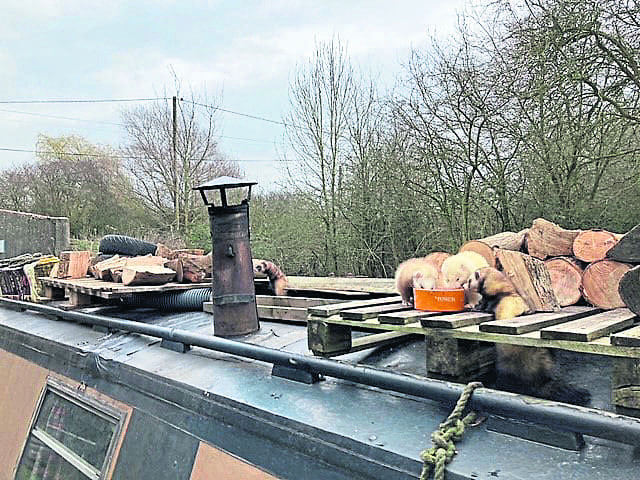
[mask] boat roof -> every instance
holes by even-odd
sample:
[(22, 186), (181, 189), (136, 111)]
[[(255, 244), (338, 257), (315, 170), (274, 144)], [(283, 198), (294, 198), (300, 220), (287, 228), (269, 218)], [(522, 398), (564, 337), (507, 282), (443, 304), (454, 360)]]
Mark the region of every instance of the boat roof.
[[(347, 456), (353, 470), (358, 462), (367, 463), (372, 474), (393, 471), (401, 478), (418, 477), (421, 467), (420, 452), (431, 445), (430, 435), (450, 413), (450, 407), (434, 401), (329, 377), (318, 383), (306, 384), (271, 375), (272, 364), (197, 347), (183, 354), (160, 346), (160, 339), (132, 333), (100, 331), (83, 324), (53, 319), (49, 316), (29, 311), (14, 311), (0, 306), (0, 347), (67, 375), (82, 376), (86, 371), (104, 383), (127, 385), (127, 391), (104, 387), (119, 400), (141, 408), (152, 408), (134, 392), (144, 392), (169, 399), (187, 412), (202, 412), (213, 401), (244, 418), (258, 418), (284, 438), (301, 435), (320, 443), (325, 448)], [(578, 478), (603, 479), (637, 479), (640, 464), (634, 446), (586, 436), (586, 446), (578, 452), (547, 445), (489, 430), (485, 422), (467, 430), (457, 445), (458, 453), (447, 468), (451, 478), (532, 478), (532, 473), (539, 479)], [(573, 380), (589, 383), (594, 407), (611, 411), (610, 382), (612, 365), (610, 357), (558, 352), (559, 371), (570, 372)], [(394, 346), (337, 356), (337, 361), (363, 364), (413, 375), (425, 376), (425, 353), (424, 338)], [(176, 313), (145, 309), (125, 309), (109, 307), (86, 310), (102, 315), (210, 335), (213, 331), (211, 315), (204, 312)], [(246, 342), (293, 353), (312, 355), (307, 346), (306, 326), (261, 320), (259, 331), (241, 339)], [(266, 463), (279, 461), (275, 459), (261, 459)]]

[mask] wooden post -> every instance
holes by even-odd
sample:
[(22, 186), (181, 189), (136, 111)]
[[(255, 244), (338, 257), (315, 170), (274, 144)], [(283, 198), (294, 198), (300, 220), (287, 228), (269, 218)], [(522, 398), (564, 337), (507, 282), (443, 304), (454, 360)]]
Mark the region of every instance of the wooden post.
[(307, 324), (308, 340), (308, 347), (315, 355), (324, 356), (328, 356), (335, 355), (339, 353), (346, 353), (350, 351), (352, 345), (351, 340), (351, 326), (333, 324), (323, 321), (313, 321), (309, 320)]
[(612, 382), (612, 402), (619, 413), (640, 417), (640, 359), (636, 358), (621, 358), (615, 357), (614, 364)]
[(437, 378), (465, 382), (481, 377), (489, 372), (495, 361), (495, 347), (492, 343), (444, 337), (426, 336), (426, 367), (429, 375)]

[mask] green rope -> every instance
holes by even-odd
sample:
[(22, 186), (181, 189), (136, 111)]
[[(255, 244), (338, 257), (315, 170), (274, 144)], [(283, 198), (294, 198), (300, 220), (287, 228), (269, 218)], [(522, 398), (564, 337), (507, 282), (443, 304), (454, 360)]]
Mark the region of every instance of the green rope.
[(471, 395), (475, 389), (483, 385), (479, 382), (472, 382), (466, 385), (454, 409), (446, 420), (440, 424), (438, 429), (430, 435), (434, 446), (421, 452), (421, 457), (424, 463), (421, 475), (419, 480), (427, 480), (432, 464), (435, 468), (434, 480), (444, 480), (445, 464), (450, 462), (453, 457), (456, 453), (454, 442), (458, 441), (463, 435), (465, 427), (471, 424), (475, 418), (475, 413), (471, 412), (461, 420), (460, 418), (464, 410)]

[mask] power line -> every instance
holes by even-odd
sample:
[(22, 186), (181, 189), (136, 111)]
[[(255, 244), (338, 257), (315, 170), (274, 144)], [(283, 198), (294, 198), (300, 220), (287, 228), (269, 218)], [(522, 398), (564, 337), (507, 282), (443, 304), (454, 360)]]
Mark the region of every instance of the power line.
[(110, 103), (133, 102), (168, 100), (170, 97), (156, 97), (154, 98), (142, 98), (108, 99), (55, 99), (33, 100), (0, 100), (0, 104), (43, 104), (66, 103)]
[[(126, 127), (126, 123), (111, 122), (85, 119), (74, 117), (70, 117), (30, 112), (18, 111), (14, 110), (0, 109), (0, 112), (12, 113), (17, 114), (56, 119), (102, 124), (114, 126)], [(244, 137), (239, 137), (220, 135), (216, 135), (217, 138), (246, 141), (251, 142), (266, 143), (270, 144), (274, 142), (270, 140), (253, 139)], [(283, 142), (275, 142), (281, 145)]]
[(259, 116), (244, 113), (222, 108), (220, 107), (182, 99), (183, 102), (191, 103), (195, 105), (213, 109), (232, 114), (245, 117), (276, 124), (287, 126), (287, 124), (283, 122)]

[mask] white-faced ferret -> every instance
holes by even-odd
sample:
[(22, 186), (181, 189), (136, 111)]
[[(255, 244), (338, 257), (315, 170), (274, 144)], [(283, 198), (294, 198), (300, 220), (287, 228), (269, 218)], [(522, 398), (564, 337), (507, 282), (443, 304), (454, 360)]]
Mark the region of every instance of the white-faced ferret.
[(411, 258), (401, 263), (396, 270), (395, 277), (396, 289), (401, 295), (403, 305), (412, 306), (414, 301), (413, 294), (413, 289), (415, 288), (432, 290), (436, 285), (436, 280), (438, 276), (438, 270), (432, 262), (422, 257), (420, 258)]
[(285, 295), (288, 285), (288, 280), (286, 276), (278, 266), (272, 262), (258, 259), (252, 259), (254, 276), (260, 276), (265, 275), (269, 279), (270, 287), (276, 296), (280, 296)]
[[(497, 355), (496, 368), (496, 387), (516, 393), (534, 396), (556, 401), (581, 405), (587, 405), (592, 397), (589, 391), (572, 386), (556, 376), (552, 352), (545, 348), (527, 347), (505, 344), (496, 344)], [(505, 274), (492, 267), (486, 267), (476, 271), (469, 280), (466, 287), (472, 293), (481, 294), (481, 301), (473, 307), (478, 310), (494, 313), (496, 321), (516, 317), (530, 311), (525, 301), (517, 292), (514, 285)]]
[[(472, 251), (463, 251), (449, 257), (444, 260), (441, 267), (441, 271), (442, 283), (444, 288), (464, 288), (469, 279), (474, 272), (479, 269), (488, 266), (487, 260), (481, 255)], [(465, 289), (465, 305), (473, 305), (479, 302), (480, 298), (478, 294), (473, 294), (467, 289)]]

